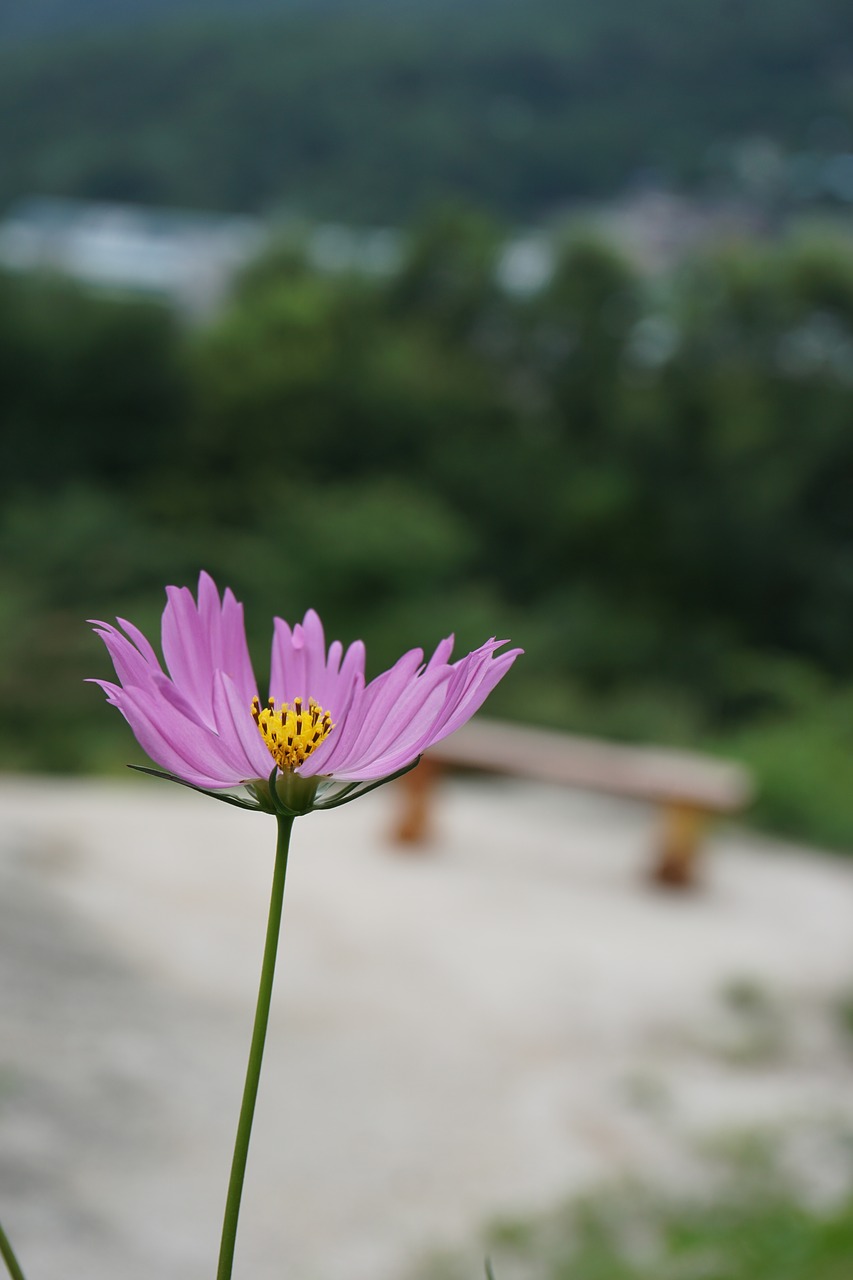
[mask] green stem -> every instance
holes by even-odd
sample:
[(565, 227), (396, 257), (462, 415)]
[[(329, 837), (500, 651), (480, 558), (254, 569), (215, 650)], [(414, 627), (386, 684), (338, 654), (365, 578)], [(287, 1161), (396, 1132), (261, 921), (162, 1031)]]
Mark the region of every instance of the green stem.
[(0, 1255), (3, 1259), (7, 1267), (12, 1280), (25, 1280), (23, 1272), (16, 1258), (10, 1243), (0, 1223)]
[(242, 1103), (236, 1138), (224, 1218), (217, 1275), (217, 1280), (231, 1280), (234, 1252), (242, 1192), (269, 1015), (281, 921), (290, 834), (294, 818), (278, 814), (278, 839), (267, 930), (255, 1018)]

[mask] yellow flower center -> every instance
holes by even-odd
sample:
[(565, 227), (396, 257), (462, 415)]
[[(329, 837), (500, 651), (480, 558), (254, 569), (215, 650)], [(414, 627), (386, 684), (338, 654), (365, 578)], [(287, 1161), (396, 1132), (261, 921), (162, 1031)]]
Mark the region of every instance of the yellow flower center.
[(261, 709), (259, 698), (255, 697), (252, 702), (252, 714), (271, 755), (280, 769), (284, 771), (291, 771), (302, 765), (305, 761), (325, 739), (334, 726), (329, 712), (322, 709), (313, 699), (309, 699), (308, 708), (304, 710), (303, 699), (296, 697), (292, 706), (285, 702), (276, 710), (274, 699), (270, 698), (267, 707)]

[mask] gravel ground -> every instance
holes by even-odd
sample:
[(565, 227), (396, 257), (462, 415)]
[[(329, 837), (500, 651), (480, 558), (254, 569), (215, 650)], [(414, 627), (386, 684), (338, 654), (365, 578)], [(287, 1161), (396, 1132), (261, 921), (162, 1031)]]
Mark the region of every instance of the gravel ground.
[[(426, 853), (396, 852), (385, 841), (394, 799), (390, 788), (335, 812), (297, 821), (285, 906), (285, 930), (238, 1243), (234, 1280), (400, 1280), (429, 1249), (472, 1241), (483, 1221), (503, 1213), (543, 1209), (572, 1191), (625, 1174), (680, 1183), (702, 1177), (701, 1145), (722, 1132), (765, 1129), (783, 1132), (809, 1192), (828, 1195), (850, 1175), (853, 1037), (837, 1010), (853, 994), (853, 864), (730, 830), (708, 841), (700, 889), (680, 896), (653, 889), (646, 879), (656, 815), (643, 807), (535, 785), (457, 782), (445, 791), (439, 840)], [(211, 1280), (260, 964), (275, 824), (145, 778), (119, 783), (0, 778), (0, 1214), (31, 1280)]]

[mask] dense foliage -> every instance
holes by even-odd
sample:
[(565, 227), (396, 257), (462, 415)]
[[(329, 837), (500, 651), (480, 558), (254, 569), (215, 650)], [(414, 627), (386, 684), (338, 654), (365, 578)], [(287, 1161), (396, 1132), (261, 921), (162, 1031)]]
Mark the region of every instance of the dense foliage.
[(155, 627), (165, 581), (192, 582), (203, 565), (246, 598), (253, 643), (265, 646), (271, 612), (293, 616), (313, 603), (343, 639), (363, 634), (376, 667), (412, 644), (430, 645), (450, 629), (469, 647), (496, 631), (524, 645), (528, 655), (497, 693), (491, 711), (608, 735), (721, 746), (755, 761), (764, 785), (765, 817), (838, 844), (853, 840), (853, 645), (853, 252), (820, 236), (761, 250), (729, 250), (649, 282), (602, 244), (578, 239), (566, 243), (551, 285), (527, 300), (509, 296), (495, 285), (496, 236), (477, 219), (447, 216), (423, 228), (398, 272), (384, 280), (317, 275), (286, 245), (249, 271), (228, 309), (203, 330), (186, 331), (154, 305), (88, 296), (57, 280), (0, 280), (0, 402), (6, 433), (0, 527), (0, 757), (6, 765), (66, 768), (102, 765), (127, 738), (82, 678), (107, 669), (83, 618), (121, 614)]
[[(849, 150), (853, 112), (851, 93), (853, 10), (841, 0), (752, 0), (707, 6), (648, 0), (639, 8), (621, 0), (591, 6), (576, 0), (474, 0), (467, 4), (331, 0), (323, 5), (250, 9), (200, 22), (186, 2), (168, 24), (141, 28), (110, 24), (50, 41), (9, 42), (0, 54), (0, 204), (35, 193), (255, 211), (281, 209), (340, 220), (403, 223), (449, 198), (472, 201), (508, 218), (536, 218), (577, 197), (609, 193), (646, 174), (681, 182), (714, 178), (728, 149), (751, 136), (768, 137), (814, 161)], [(814, 176), (800, 170), (793, 188), (814, 187)]]

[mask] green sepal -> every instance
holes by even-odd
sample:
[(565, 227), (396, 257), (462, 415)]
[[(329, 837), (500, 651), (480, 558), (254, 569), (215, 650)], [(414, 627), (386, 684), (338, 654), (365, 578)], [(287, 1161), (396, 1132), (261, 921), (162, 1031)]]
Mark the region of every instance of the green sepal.
[(172, 782), (219, 801), (246, 810), (257, 812), (270, 812), (257, 803), (253, 803), (222, 792), (212, 790), (196, 785), (169, 773), (148, 767), (131, 764), (127, 766), (135, 771)]
[(350, 802), (378, 788), (403, 776), (415, 768), (422, 757), (418, 756), (409, 764), (392, 774), (377, 780), (368, 783), (356, 782), (349, 784), (328, 801), (315, 803), (313, 807), (316, 810), (329, 810)]
[[(312, 809), (318, 783), (312, 778), (303, 778), (299, 775), (290, 773), (284, 774), (276, 765), (266, 781), (258, 780), (250, 785), (261, 809), (276, 816), (291, 819), (308, 814)], [(279, 778), (283, 778), (285, 787), (301, 802), (296, 805), (288, 804), (282, 797)]]
[[(198, 793), (242, 809), (292, 819), (316, 810), (330, 810), (352, 801), (410, 772), (421, 761), (419, 755), (414, 761), (392, 774), (371, 782), (354, 781), (346, 784), (327, 800), (311, 801), (298, 809), (287, 805), (281, 797), (277, 781), (280, 771), (276, 765), (264, 785), (260, 780), (245, 784), (255, 798), (253, 802), (226, 793), (205, 788), (189, 782), (170, 773), (149, 767), (130, 764), (129, 769), (181, 785)], [(312, 778), (302, 779), (297, 775), (292, 775), (307, 784), (314, 782)], [(315, 784), (321, 787), (323, 775), (317, 775)]]

